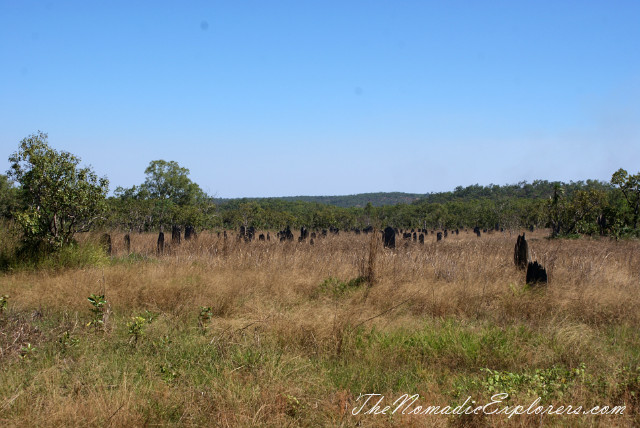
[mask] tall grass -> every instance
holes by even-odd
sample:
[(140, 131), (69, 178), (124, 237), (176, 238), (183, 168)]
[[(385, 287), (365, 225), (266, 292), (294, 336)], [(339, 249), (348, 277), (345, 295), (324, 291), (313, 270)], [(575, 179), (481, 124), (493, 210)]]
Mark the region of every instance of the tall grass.
[[(156, 257), (155, 234), (131, 235), (131, 254), (126, 254), (123, 234), (112, 233), (113, 256), (94, 259), (74, 253), (64, 269), (46, 268), (14, 271), (0, 276), (0, 295), (9, 294), (9, 305), (0, 317), (0, 421), (10, 425), (68, 425), (335, 426), (541, 426), (634, 426), (638, 424), (640, 328), (640, 245), (637, 241), (587, 240), (547, 240), (545, 230), (528, 235), (533, 258), (546, 265), (551, 283), (543, 290), (528, 289), (512, 258), (516, 234), (492, 233), (479, 238), (467, 231), (439, 242), (429, 234), (424, 245), (400, 240), (396, 250), (382, 249), (377, 235), (343, 234), (317, 239), (314, 246), (304, 242), (243, 242), (204, 232), (195, 240), (167, 246), (165, 255)], [(487, 417), (429, 417), (350, 415), (360, 393), (378, 393), (396, 397), (404, 393), (418, 393), (431, 404), (456, 404), (471, 394), (477, 402), (490, 397), (489, 376), (522, 403), (539, 394), (550, 404), (628, 405), (624, 416)], [(105, 331), (86, 326), (91, 316), (88, 295), (104, 292), (112, 311)], [(139, 340), (131, 340), (132, 317), (154, 314), (152, 322), (142, 324)], [(204, 330), (199, 315), (202, 307), (211, 307), (211, 319)], [(94, 235), (79, 236), (80, 248), (93, 249)], [(557, 380), (557, 384), (536, 384), (537, 372)], [(584, 376), (568, 375), (584, 366)]]

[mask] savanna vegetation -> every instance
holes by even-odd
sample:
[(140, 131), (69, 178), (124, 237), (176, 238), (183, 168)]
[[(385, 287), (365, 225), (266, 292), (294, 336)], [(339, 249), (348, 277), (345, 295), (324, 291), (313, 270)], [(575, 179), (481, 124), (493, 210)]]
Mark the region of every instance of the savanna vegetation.
[[(0, 423), (9, 426), (470, 426), (639, 426), (640, 386), (640, 243), (637, 238), (638, 177), (618, 170), (610, 183), (523, 183), (513, 186), (473, 186), (392, 206), (337, 207), (318, 203), (275, 199), (216, 202), (189, 179), (188, 171), (174, 162), (151, 161), (145, 182), (106, 198), (106, 182), (72, 155), (48, 148), (45, 133), (26, 138), (11, 159), (9, 176), (0, 178), (0, 264)], [(384, 394), (388, 406), (403, 394), (420, 394), (415, 406), (460, 406), (470, 397), (478, 405), (488, 404), (495, 393), (509, 393), (502, 406), (528, 405), (537, 399), (542, 406), (625, 406), (622, 415), (456, 415), (364, 414), (371, 406), (354, 415), (362, 403), (361, 394)], [(461, 229), (439, 242), (430, 232), (423, 243), (399, 239), (395, 249), (382, 248), (379, 232), (357, 234), (348, 230), (366, 225)], [(529, 287), (512, 260), (516, 235), (526, 228), (532, 256), (548, 269), (549, 285)], [(287, 225), (314, 228), (340, 227), (342, 232), (310, 240), (278, 242), (274, 231)], [(161, 255), (156, 250), (158, 231), (175, 226), (197, 228), (197, 238), (168, 244)], [(271, 233), (271, 241), (236, 239), (239, 225), (257, 227), (257, 233)], [(111, 255), (106, 254), (101, 236), (106, 230), (111, 236)], [(475, 226), (488, 229), (479, 238), (468, 229)]]
[[(460, 186), (451, 192), (420, 195), (396, 193), (377, 193), (335, 197), (297, 197), (219, 200), (205, 193), (189, 177), (189, 170), (172, 161), (152, 160), (145, 171), (146, 181), (130, 188), (116, 187), (113, 196), (106, 198), (109, 180), (97, 176), (90, 168), (79, 168), (79, 158), (67, 152), (58, 153), (47, 145), (47, 135), (40, 132), (20, 141), (20, 150), (9, 157), (11, 167), (7, 176), (0, 175), (0, 217), (13, 220), (21, 227), (24, 241), (29, 241), (31, 247), (42, 244), (48, 250), (70, 244), (75, 233), (95, 229), (144, 232), (168, 229), (174, 226), (219, 230), (236, 229), (241, 226), (277, 230), (286, 227), (320, 229), (336, 228), (344, 230), (362, 229), (368, 226), (429, 229), (447, 229), (470, 228), (509, 230), (534, 227), (549, 228), (552, 237), (585, 235), (592, 236), (634, 237), (639, 235), (640, 199), (640, 172), (633, 175), (622, 169), (615, 172), (608, 183), (594, 180), (566, 183), (537, 180), (532, 183), (522, 182), (514, 185)], [(384, 204), (390, 201), (412, 201), (408, 203)]]

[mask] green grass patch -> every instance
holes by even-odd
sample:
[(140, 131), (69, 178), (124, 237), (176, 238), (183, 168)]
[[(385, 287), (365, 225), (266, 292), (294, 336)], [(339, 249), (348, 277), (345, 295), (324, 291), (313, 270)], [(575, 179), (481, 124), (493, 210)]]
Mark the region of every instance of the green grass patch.
[(347, 281), (343, 281), (337, 278), (331, 277), (324, 280), (318, 287), (318, 292), (321, 294), (325, 294), (337, 297), (358, 289), (367, 282), (366, 278), (362, 276), (357, 277)]
[(24, 249), (17, 249), (9, 253), (4, 253), (0, 258), (0, 269), (7, 271), (38, 270), (55, 270), (78, 269), (89, 267), (95, 267), (106, 266), (110, 263), (110, 259), (100, 245), (95, 243), (89, 243), (77, 244), (75, 243), (64, 247), (56, 251), (45, 253), (37, 251), (31, 251)]

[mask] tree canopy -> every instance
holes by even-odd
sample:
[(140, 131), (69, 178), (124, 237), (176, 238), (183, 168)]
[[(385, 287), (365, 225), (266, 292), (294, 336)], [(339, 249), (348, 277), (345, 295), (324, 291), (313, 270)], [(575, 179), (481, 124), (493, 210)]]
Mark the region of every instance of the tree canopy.
[(128, 229), (147, 230), (152, 228), (178, 224), (194, 226), (202, 226), (206, 215), (211, 215), (215, 207), (210, 199), (200, 187), (189, 178), (189, 169), (180, 166), (176, 161), (153, 160), (145, 170), (146, 178), (143, 184), (126, 189), (119, 186), (114, 193), (116, 197), (111, 201), (112, 211), (117, 214), (115, 221)]
[(59, 152), (49, 147), (47, 133), (37, 132), (20, 141), (19, 150), (9, 157), (10, 169), (7, 174), (19, 184), (19, 195), (23, 208), (15, 217), (22, 229), (24, 243), (49, 249), (56, 249), (71, 243), (75, 233), (89, 230), (93, 223), (103, 216), (105, 198), (108, 191), (108, 180), (97, 176), (89, 167), (79, 168), (80, 159), (72, 154), (64, 151)]
[(198, 185), (188, 177), (190, 173), (187, 168), (181, 167), (176, 161), (155, 160), (150, 162), (149, 166), (145, 169), (146, 179), (140, 189), (141, 192), (146, 193), (146, 197), (153, 199), (167, 200), (177, 205), (182, 206), (191, 205), (204, 199), (205, 195)]
[(0, 174), (0, 218), (9, 218), (17, 207), (17, 201), (18, 195), (17, 188), (14, 187), (14, 183), (10, 180), (8, 176)]
[(637, 230), (640, 214), (640, 172), (633, 175), (630, 174), (625, 170), (621, 168), (612, 175), (612, 184), (617, 187), (622, 194), (627, 203), (632, 216), (633, 228)]

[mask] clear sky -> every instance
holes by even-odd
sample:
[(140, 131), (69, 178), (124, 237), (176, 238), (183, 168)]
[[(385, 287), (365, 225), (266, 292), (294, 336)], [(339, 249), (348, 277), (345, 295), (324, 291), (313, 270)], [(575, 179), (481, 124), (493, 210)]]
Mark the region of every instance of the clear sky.
[(152, 159), (174, 160), (191, 171), (191, 178), (207, 192), (218, 197), (328, 195), (383, 191), (426, 192), (451, 190), (458, 185), (515, 183), (524, 180), (608, 180), (620, 166), (633, 173), (640, 171), (640, 1), (512, 1), (297, 0), (287, 1), (56, 1), (0, 0), (0, 172), (8, 169), (8, 156), (16, 150), (21, 139), (39, 130), (48, 133), (50, 146), (77, 154), (99, 174), (109, 177), (112, 189), (119, 185), (127, 187), (144, 182), (144, 170)]

